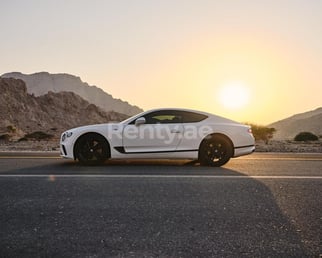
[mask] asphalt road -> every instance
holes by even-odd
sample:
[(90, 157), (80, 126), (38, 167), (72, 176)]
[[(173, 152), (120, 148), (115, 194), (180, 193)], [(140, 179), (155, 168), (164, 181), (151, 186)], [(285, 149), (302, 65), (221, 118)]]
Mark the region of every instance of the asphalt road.
[(120, 161), (108, 162), (102, 166), (90, 167), (83, 167), (72, 161), (60, 159), (57, 154), (31, 153), (0, 153), (0, 257), (319, 257), (321, 253), (322, 197), (322, 154), (256, 154), (231, 160), (227, 165), (221, 168), (202, 167), (182, 161)]

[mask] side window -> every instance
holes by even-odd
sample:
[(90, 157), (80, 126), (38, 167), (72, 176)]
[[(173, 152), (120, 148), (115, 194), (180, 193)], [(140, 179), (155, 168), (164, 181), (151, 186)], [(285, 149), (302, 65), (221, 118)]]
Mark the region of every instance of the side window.
[[(146, 118), (146, 123), (144, 124), (162, 124), (181, 123), (196, 123), (201, 121), (207, 118), (208, 116), (201, 114), (193, 112), (188, 111), (166, 110), (162, 110), (160, 111), (155, 111), (144, 115), (145, 120)], [(134, 120), (129, 124), (135, 124), (135, 120)]]
[(180, 115), (173, 111), (156, 111), (158, 112), (153, 112), (144, 116), (146, 120), (146, 124), (162, 124), (177, 123), (181, 123), (182, 121), (182, 119)]
[(207, 115), (192, 112), (184, 111), (180, 111), (180, 112), (182, 116), (182, 122), (185, 123), (194, 123), (199, 122), (207, 118), (209, 116), (205, 116)]

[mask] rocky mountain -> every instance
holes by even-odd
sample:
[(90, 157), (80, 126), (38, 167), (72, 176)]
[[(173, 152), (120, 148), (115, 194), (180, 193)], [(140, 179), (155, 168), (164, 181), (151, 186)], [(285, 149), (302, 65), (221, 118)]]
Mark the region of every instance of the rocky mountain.
[(119, 99), (115, 99), (109, 94), (105, 92), (101, 89), (95, 86), (91, 86), (84, 82), (78, 77), (72, 75), (66, 74), (51, 74), (47, 72), (43, 72), (31, 74), (25, 74), (18, 72), (14, 72), (1, 75), (1, 77), (6, 78), (12, 78), (19, 79), (23, 80), (26, 84), (28, 93), (33, 94), (36, 96), (40, 96), (46, 94), (50, 91), (55, 92), (68, 91), (73, 92), (89, 102), (94, 104), (106, 111), (113, 111), (131, 116), (132, 115), (142, 112), (142, 109), (136, 106), (131, 105), (128, 103)]
[(272, 127), (276, 129), (276, 133), (274, 135), (274, 139), (280, 140), (285, 139), (293, 139), (298, 133), (303, 132), (309, 132), (313, 133), (318, 136), (322, 135), (322, 107), (321, 107), (314, 110), (303, 113), (297, 114), (285, 119), (276, 122), (267, 126)]
[(0, 78), (0, 136), (10, 134), (14, 139), (18, 139), (28, 134), (39, 131), (59, 137), (62, 132), (66, 129), (84, 125), (123, 120), (129, 116), (112, 111), (107, 112), (85, 100), (73, 92), (60, 92), (56, 93), (52, 92), (37, 97), (27, 92), (27, 88), (24, 81), (19, 79), (7, 78)]

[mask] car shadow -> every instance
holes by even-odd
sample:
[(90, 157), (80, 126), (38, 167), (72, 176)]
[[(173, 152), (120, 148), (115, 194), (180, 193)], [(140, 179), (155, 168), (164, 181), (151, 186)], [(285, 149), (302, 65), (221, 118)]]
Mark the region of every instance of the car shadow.
[(201, 175), (235, 175), (236, 172), (224, 167), (214, 167), (200, 166), (200, 164), (193, 161), (187, 160), (149, 160), (120, 160), (106, 161), (103, 165), (89, 166), (83, 166), (76, 162), (70, 163), (71, 162), (60, 164), (64, 167), (67, 166), (70, 171), (82, 173), (84, 172), (92, 174), (103, 173), (105, 175), (109, 175), (113, 174), (118, 175), (182, 175), (190, 175), (194, 174)]
[[(2, 230), (0, 234), (0, 249), (6, 257), (13, 257), (23, 253), (27, 256), (53, 256), (75, 257), (75, 255), (99, 257), (103, 256), (124, 257), (281, 257), (311, 257), (315, 255), (313, 251), (307, 248), (290, 220), (280, 209), (272, 192), (264, 183), (248, 176), (242, 171), (233, 170), (226, 167), (204, 167), (185, 161), (165, 161), (147, 160), (122, 162), (118, 161), (108, 162), (100, 166), (83, 166), (71, 161), (52, 161), (47, 164), (7, 170), (6, 175), (45, 175), (29, 179), (18, 177), (11, 181), (0, 180), (0, 207), (2, 211), (0, 223)], [(68, 216), (63, 218), (56, 207), (63, 207)], [(31, 208), (25, 207), (21, 199), (31, 200)], [(59, 175), (68, 175), (76, 177), (66, 178)], [(39, 218), (41, 212), (48, 215)], [(11, 196), (16, 199), (9, 201)]]
[(5, 170), (1, 170), (0, 174), (27, 174), (25, 175), (31, 174), (36, 175), (40, 174), (55, 175), (62, 175), (71, 174), (75, 175), (79, 174), (98, 175), (98, 174), (105, 175), (143, 175), (141, 174), (150, 175), (189, 175), (193, 174), (200, 175), (236, 175), (236, 171), (230, 169), (225, 167), (214, 167), (200, 166), (200, 164), (190, 160), (153, 160), (149, 159), (145, 160), (118, 160), (108, 161), (103, 164), (99, 165), (86, 166), (74, 161), (61, 159), (63, 160), (57, 160), (47, 161), (42, 165), (38, 165), (39, 162), (23, 167), (11, 168), (9, 167)]

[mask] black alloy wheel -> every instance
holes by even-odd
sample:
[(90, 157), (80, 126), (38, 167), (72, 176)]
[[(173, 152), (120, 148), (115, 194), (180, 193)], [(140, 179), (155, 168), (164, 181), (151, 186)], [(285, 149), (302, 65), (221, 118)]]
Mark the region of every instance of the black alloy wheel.
[(215, 136), (209, 139), (205, 139), (201, 144), (199, 152), (199, 160), (201, 165), (218, 167), (223, 165), (227, 163), (233, 155), (233, 148), (229, 140), (221, 136)]
[(101, 164), (108, 158), (109, 150), (108, 146), (105, 139), (100, 135), (96, 134), (87, 134), (83, 136), (77, 141), (77, 142), (75, 146), (75, 155), (81, 164), (88, 165), (96, 165)]

